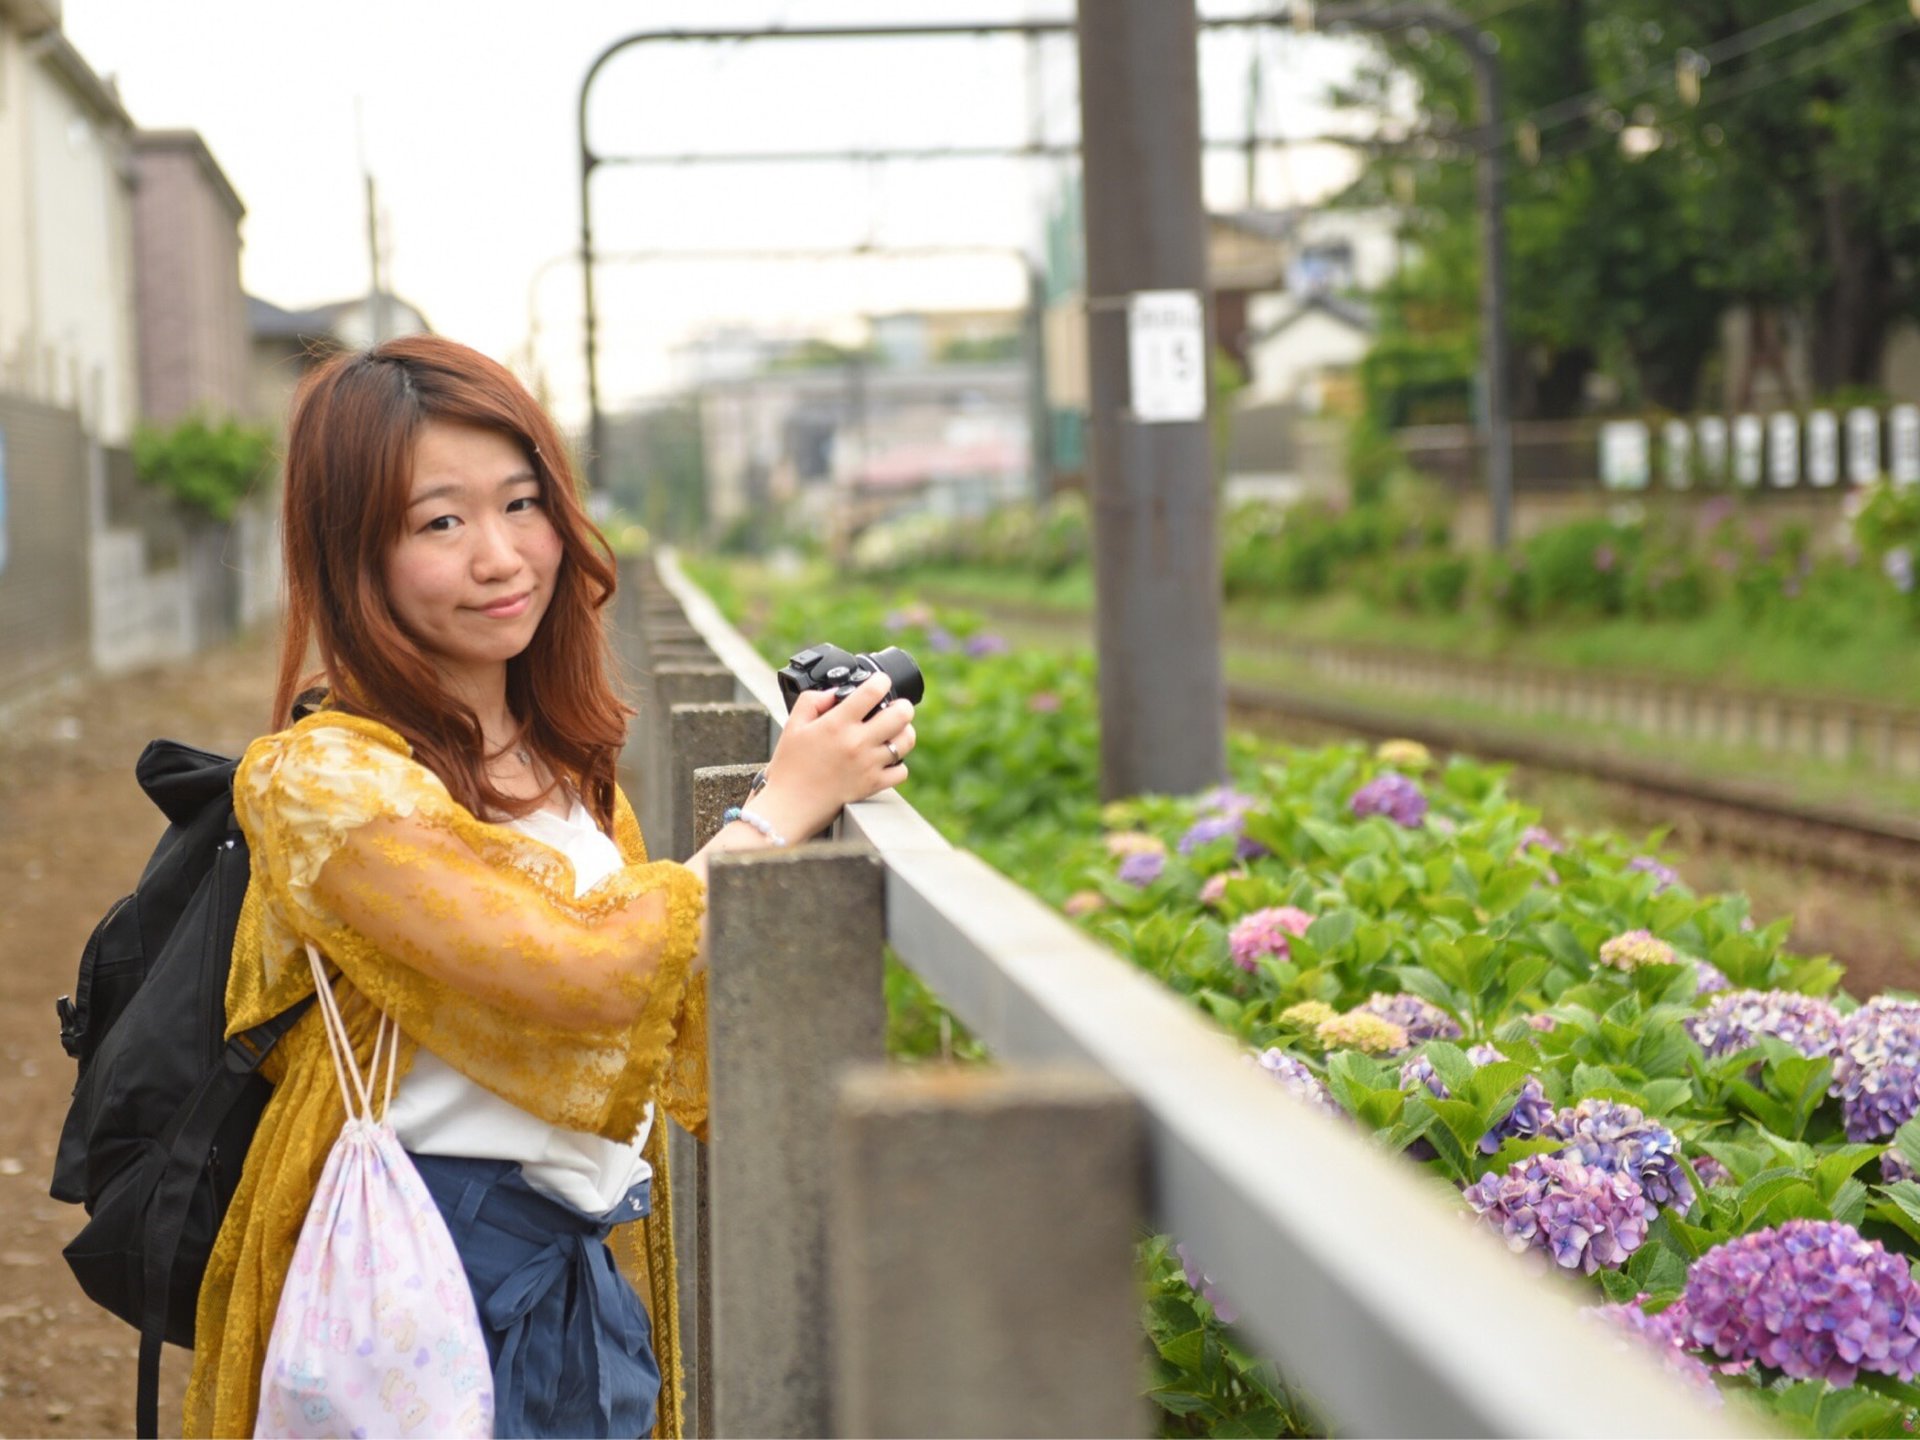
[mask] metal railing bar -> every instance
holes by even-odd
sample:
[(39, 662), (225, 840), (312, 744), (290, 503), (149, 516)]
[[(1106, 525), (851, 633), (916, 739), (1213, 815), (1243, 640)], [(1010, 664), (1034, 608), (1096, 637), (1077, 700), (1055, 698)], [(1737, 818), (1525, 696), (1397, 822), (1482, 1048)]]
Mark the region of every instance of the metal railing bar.
[[(1573, 1289), (1543, 1281), (1450, 1207), (1418, 1171), (1382, 1153), (1358, 1132), (1318, 1117), (1249, 1064), (1237, 1043), (1160, 984), (1092, 940), (1054, 910), (968, 852), (950, 847), (896, 794), (849, 809), (849, 821), (885, 861), (888, 942), (995, 1055), (1011, 1060), (1092, 1063), (1135, 1094), (1147, 1116), (1155, 1223), (1190, 1245), (1241, 1311), (1241, 1327), (1298, 1379), (1341, 1430), (1368, 1435), (1731, 1435), (1754, 1429), (1754, 1417), (1713, 1414), (1647, 1357), (1626, 1352), (1577, 1312)], [(771, 670), (666, 555), (659, 570), (690, 619), (751, 694), (773, 688), (770, 709), (781, 710)]]

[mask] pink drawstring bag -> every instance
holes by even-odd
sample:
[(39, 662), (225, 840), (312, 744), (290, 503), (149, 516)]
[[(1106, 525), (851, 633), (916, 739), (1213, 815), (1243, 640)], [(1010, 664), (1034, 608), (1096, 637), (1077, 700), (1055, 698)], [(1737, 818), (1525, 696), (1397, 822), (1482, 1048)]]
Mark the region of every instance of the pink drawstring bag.
[(296, 1247), (267, 1347), (254, 1434), (261, 1437), (490, 1437), (494, 1431), (491, 1363), (467, 1276), (444, 1220), (392, 1127), (375, 1116), (371, 1089), (386, 1061), (382, 1118), (394, 1087), (399, 1039), (397, 1023), (382, 1015), (368, 1074), (362, 1078), (317, 951), (307, 946), (317, 997), (348, 1116), (344, 1128), (329, 1155)]

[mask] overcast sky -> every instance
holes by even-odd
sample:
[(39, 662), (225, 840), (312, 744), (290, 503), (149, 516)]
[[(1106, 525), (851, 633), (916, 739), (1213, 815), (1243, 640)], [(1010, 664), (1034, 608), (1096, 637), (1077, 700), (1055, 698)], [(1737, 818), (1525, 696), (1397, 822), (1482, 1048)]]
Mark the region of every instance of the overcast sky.
[[(362, 158), (379, 186), (392, 289), (419, 307), (438, 331), (520, 364), (532, 329), (558, 413), (571, 423), (583, 412), (578, 239), (577, 93), (588, 65), (610, 42), (642, 29), (1071, 17), (1062, 0), (443, 0), (64, 0), (64, 29), (96, 70), (113, 76), (137, 125), (199, 130), (245, 203), (243, 281), (249, 291), (291, 309), (365, 293), (369, 271)], [(626, 50), (595, 81), (588, 128), (598, 153), (1019, 143), (1027, 133), (1027, 48), (1015, 39), (953, 41), (651, 46)], [(598, 252), (665, 248), (828, 247), (850, 244), (1032, 246), (1043, 200), (1059, 186), (1059, 165), (949, 161), (883, 167), (804, 165), (602, 169), (592, 184)], [(611, 404), (670, 386), (672, 345), (711, 325), (820, 330), (861, 314), (903, 309), (1019, 305), (1022, 280), (1008, 259), (760, 264), (611, 263), (599, 270), (604, 390)], [(1263, 36), (1263, 124), (1270, 133), (1319, 134), (1333, 124), (1318, 98), (1352, 58), (1343, 42), (1279, 32)], [(1245, 128), (1251, 35), (1234, 31), (1204, 38), (1203, 100), (1208, 133), (1233, 136)], [(1268, 206), (1311, 199), (1337, 181), (1345, 162), (1323, 149), (1298, 149), (1264, 159), (1258, 199)], [(1042, 46), (1040, 83), (1049, 140), (1072, 140), (1078, 123), (1073, 51), (1064, 38)], [(1246, 201), (1242, 161), (1223, 154), (1209, 161), (1208, 203), (1236, 208)], [(1208, 0), (1202, 13), (1220, 15), (1269, 8), (1252, 0)]]

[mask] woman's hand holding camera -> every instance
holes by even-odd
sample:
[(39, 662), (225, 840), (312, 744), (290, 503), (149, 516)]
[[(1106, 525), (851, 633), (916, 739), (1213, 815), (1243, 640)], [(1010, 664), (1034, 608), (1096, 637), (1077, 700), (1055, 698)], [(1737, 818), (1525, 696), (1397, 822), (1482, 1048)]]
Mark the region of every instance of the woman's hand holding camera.
[(784, 836), (796, 841), (823, 830), (843, 807), (900, 785), (909, 775), (905, 760), (916, 744), (912, 702), (899, 698), (876, 710), (892, 689), (892, 680), (882, 672), (871, 677), (839, 703), (831, 690), (809, 690), (798, 695), (767, 771), (767, 785), (749, 804)]

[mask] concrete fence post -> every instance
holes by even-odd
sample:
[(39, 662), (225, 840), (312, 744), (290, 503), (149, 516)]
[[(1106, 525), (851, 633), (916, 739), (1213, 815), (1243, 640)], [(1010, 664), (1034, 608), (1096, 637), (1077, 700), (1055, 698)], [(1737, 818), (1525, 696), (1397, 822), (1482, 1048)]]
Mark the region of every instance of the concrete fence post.
[[(685, 1432), (690, 1437), (710, 1434), (707, 1419), (698, 1406), (710, 1362), (711, 1326), (702, 1318), (710, 1313), (711, 1228), (708, 1211), (708, 1149), (671, 1121), (668, 1140), (673, 1186), (673, 1220), (683, 1364), (687, 1393), (684, 1404)], [(744, 802), (751, 782), (761, 767), (757, 763), (704, 768), (695, 772), (692, 802), (695, 850), (705, 846), (723, 825), (724, 810)]]
[(665, 773), (668, 820), (663, 834), (670, 836), (671, 846), (662, 853), (668, 858), (684, 861), (697, 849), (694, 808), (695, 774), (703, 768), (738, 764), (764, 765), (770, 755), (771, 725), (767, 710), (756, 704), (711, 703), (673, 704), (666, 714), (669, 761)]
[(710, 1151), (707, 1173), (711, 1233), (710, 1303), (701, 1314), (711, 1339), (698, 1402), (709, 1436), (825, 1436), (830, 1420), (827, 1243), (830, 1162), (828, 1147), (837, 1077), (849, 1063), (879, 1060), (884, 1048), (884, 866), (866, 846), (832, 842), (714, 857), (710, 873)]
[(842, 1080), (831, 1148), (834, 1434), (845, 1436), (1114, 1436), (1147, 1434), (1134, 1248), (1145, 1222), (1148, 1172), (1140, 1107), (1124, 1089), (1090, 1069), (1014, 1068), (962, 1072), (865, 1067)]
[[(671, 714), (676, 705), (730, 702), (734, 697), (734, 679), (728, 670), (711, 662), (691, 664), (677, 661), (655, 663), (645, 672), (640, 714), (636, 718), (643, 783), (639, 813), (650, 854), (657, 858), (685, 859), (673, 850), (676, 790), (673, 783)], [(706, 763), (753, 758), (749, 756), (710, 757)]]

